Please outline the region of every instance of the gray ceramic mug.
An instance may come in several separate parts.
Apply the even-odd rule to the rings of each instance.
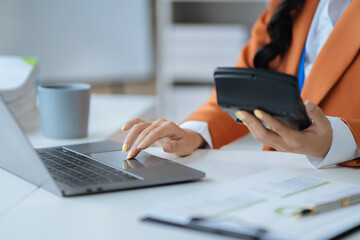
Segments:
[[[89,109],[90,103],[91,85],[83,83],[64,83],[60,84],[52,84],[40,86],[38,88],[38,94],[42,128],[44,136],[49,138],[64,139],[79,138],[86,137],[88,133]]]

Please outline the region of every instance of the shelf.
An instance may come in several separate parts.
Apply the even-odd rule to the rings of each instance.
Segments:
[[[269,0],[156,0],[156,25],[157,33],[156,37],[157,55],[157,67],[156,71],[157,85],[157,90],[160,99],[158,109],[158,115],[167,118],[163,113],[172,108],[173,104],[168,89],[176,83],[205,84],[212,84],[214,68],[220,66],[234,66],[238,58],[242,48],[247,41],[250,34],[250,30],[255,21],[267,6]],[[181,28],[181,32],[177,31]]]
[[[266,6],[266,1],[195,1],[174,1],[172,4],[172,23],[213,23],[224,24],[228,23],[235,24],[235,23],[248,25],[246,26],[251,27]]]

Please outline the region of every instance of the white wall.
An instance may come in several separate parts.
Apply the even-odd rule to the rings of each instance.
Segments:
[[[41,78],[48,80],[105,81],[139,79],[145,79],[153,73],[152,55],[151,14],[150,0],[0,0],[0,55],[38,56],[40,60]]]

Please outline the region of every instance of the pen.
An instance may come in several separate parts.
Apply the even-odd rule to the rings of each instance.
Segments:
[[[360,193],[358,193],[332,201],[327,202],[320,204],[311,206],[307,208],[301,210],[293,214],[294,217],[301,217],[309,215],[317,214],[341,208],[360,203]]]

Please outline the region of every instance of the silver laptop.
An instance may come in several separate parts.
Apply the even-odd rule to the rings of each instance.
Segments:
[[[0,95],[0,167],[38,186],[40,186],[60,196],[70,196],[90,194],[126,189],[143,187],[196,180],[205,177],[205,173],[159,157],[151,155],[143,151],[134,159],[126,160],[126,154],[121,151],[121,144],[113,141],[105,141],[75,145],[40,149],[34,149],[10,112]]]

